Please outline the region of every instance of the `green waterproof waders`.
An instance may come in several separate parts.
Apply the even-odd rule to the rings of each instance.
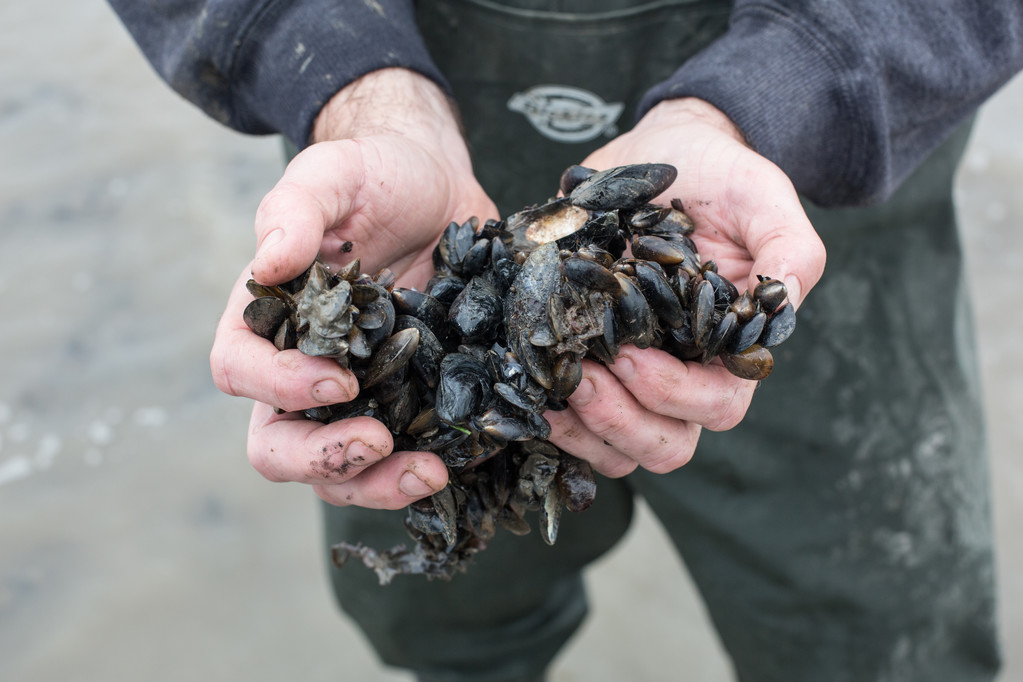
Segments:
[[[968,136],[965,128],[946,142],[883,207],[808,212],[828,250],[827,272],[800,310],[797,331],[776,353],[776,370],[761,386],[743,423],[728,433],[703,433],[692,463],[666,476],[639,471],[622,480],[601,480],[593,509],[565,516],[556,546],[501,532],[468,572],[447,583],[403,576],[384,588],[360,565],[329,569],[341,607],[361,626],[383,661],[437,680],[499,681],[537,678],[584,618],[586,607],[581,571],[626,533],[634,494],[642,495],[658,515],[696,582],[741,681],[990,680],[1000,662],[994,629],[994,584],[988,484],[973,339],[951,196],[953,173]],[[630,8],[629,0],[507,0],[421,0],[419,23],[437,63],[450,80],[462,113],[478,177],[505,214],[553,194],[561,171],[631,125],[640,95],[726,29],[729,6],[720,2],[658,2]],[[400,513],[325,507],[327,542],[360,541],[380,549],[407,542]]]

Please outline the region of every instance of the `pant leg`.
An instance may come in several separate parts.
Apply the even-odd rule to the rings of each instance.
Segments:
[[[479,553],[467,572],[455,576],[450,582],[414,576],[397,576],[389,586],[380,587],[373,572],[354,562],[340,569],[330,564],[329,571],[337,602],[364,632],[383,662],[444,682],[499,682],[538,678],[585,617],[587,607],[581,572],[583,567],[609,549],[626,531],[632,516],[632,494],[623,481],[599,480],[597,500],[585,513],[564,513],[556,545],[546,546],[535,531],[521,538],[500,529],[488,549]],[[323,504],[327,543],[358,540],[379,550],[411,542],[402,527],[403,512],[383,512],[353,508],[338,508]]]
[[[801,310],[795,335],[777,350],[775,371],[758,389],[746,419],[730,433],[704,433],[692,463],[669,476],[639,473],[631,479],[667,527],[703,595],[741,681],[990,680],[1000,661],[995,634],[991,510],[974,343],[951,200],[952,173],[967,136],[963,129],[882,208],[809,212],[828,248],[828,271]]]

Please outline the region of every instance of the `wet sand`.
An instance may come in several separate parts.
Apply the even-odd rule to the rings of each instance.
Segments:
[[[336,614],[324,581],[315,496],[301,486],[269,484],[249,467],[243,450],[249,404],[220,394],[209,379],[208,350],[227,290],[253,251],[251,219],[258,201],[281,172],[278,141],[242,137],[206,119],[157,80],[106,5],[43,0],[0,6],[0,25],[7,27],[0,48],[0,312],[2,316],[0,410],[0,679],[38,682],[63,680],[300,679],[407,680],[377,665],[358,632]],[[1007,680],[1023,680],[1023,576],[1023,542],[1016,526],[1023,511],[1023,369],[1017,361],[1023,281],[1014,265],[1023,251],[1023,122],[1023,80],[1017,79],[986,106],[960,176],[958,190],[980,331],[982,368],[989,416]],[[554,682],[675,679],[680,669],[692,680],[729,680],[729,671],[699,603],[659,528],[643,510],[627,541],[592,570],[593,614],[555,666]]]

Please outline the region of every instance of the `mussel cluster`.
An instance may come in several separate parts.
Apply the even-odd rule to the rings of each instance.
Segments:
[[[319,261],[300,277],[279,287],[247,283],[254,298],[244,312],[246,324],[281,350],[296,348],[305,354],[334,358],[357,375],[362,393],[352,402],[304,410],[304,417],[326,423],[357,416],[371,416],[383,422],[394,435],[395,450],[435,451],[450,469],[450,483],[443,491],[409,506],[405,525],[416,546],[382,551],[344,542],[333,549],[337,564],[354,555],[376,571],[382,584],[401,572],[450,578],[502,528],[517,534],[529,533],[528,512],[538,511],[541,536],[553,545],[562,508],[580,512],[594,500],[596,486],[590,465],[547,442],[552,430],[542,413],[561,409],[582,378],[583,358],[611,364],[623,344],[660,348],[681,359],[708,363],[717,356],[734,375],[753,380],[765,379],[774,365],[769,349],[785,340],[795,327],[795,313],[781,281],[763,277],[752,293],[741,293],[708,261],[703,263],[690,236],[694,226],[676,199],[667,207],[648,203],[673,183],[677,169],[667,164],[638,164],[599,172],[573,165],[561,176],[561,196],[497,221],[452,223],[445,229],[434,252],[435,275],[422,292],[395,286],[392,273],[363,274],[356,259],[334,273]]]

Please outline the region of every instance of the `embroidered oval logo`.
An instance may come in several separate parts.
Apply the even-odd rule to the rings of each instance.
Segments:
[[[623,103],[607,103],[594,93],[574,87],[561,85],[537,85],[524,92],[514,94],[508,102],[508,109],[523,114],[542,135],[558,142],[583,142],[591,140],[602,134],[613,136],[617,131],[615,123],[624,109]]]

